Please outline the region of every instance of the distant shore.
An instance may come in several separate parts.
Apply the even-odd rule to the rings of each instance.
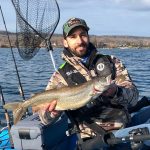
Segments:
[[[122,48],[120,49],[129,48],[150,48],[150,37],[146,37],[128,36],[102,36],[90,35],[91,42],[98,48]],[[52,37],[51,42],[53,47],[63,47],[63,36],[60,34],[54,34]],[[3,48],[9,48],[10,46],[7,35],[5,31],[0,31],[0,47]],[[11,46],[13,47],[17,47],[16,44],[16,37],[15,33],[13,33],[9,32],[10,42],[11,40]],[[46,45],[38,45],[43,47]]]

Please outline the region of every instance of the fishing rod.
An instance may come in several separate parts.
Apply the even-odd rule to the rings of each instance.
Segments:
[[[129,143],[131,147],[132,150],[142,149],[140,148],[142,148],[144,143],[142,142],[149,140],[150,140],[150,136],[149,127],[144,127],[140,128],[137,128],[133,129],[130,131],[129,131],[127,136],[117,137],[115,137],[115,134],[111,133],[111,132],[107,134],[106,135],[104,138],[105,142],[109,145],[114,145],[124,143]]]
[[[10,39],[6,25],[3,13],[1,6],[0,4],[1,17],[2,16],[4,26],[5,26],[6,33],[8,38],[8,41],[10,46],[11,52],[13,58],[14,66],[15,64],[15,69],[16,71],[19,84],[19,90],[21,97],[22,95],[23,100],[25,100],[24,92],[23,89],[20,78],[17,66],[14,54],[11,43]]]
[[[11,126],[10,119],[8,112],[6,109],[4,109],[5,113],[5,117],[7,124],[7,125],[9,136],[11,146],[13,149],[14,145],[12,139],[12,137],[10,133]],[[2,88],[0,85],[0,97],[2,104],[3,107],[5,104],[5,102],[3,94]]]
[[[150,140],[150,134],[146,134],[144,135],[137,135],[129,136],[114,138],[107,139],[107,143],[110,145],[118,144],[126,142],[139,142],[143,141]]]
[[[5,116],[7,123],[8,128],[10,129],[11,127],[9,115],[7,110],[5,109],[4,108],[5,112]],[[0,85],[0,97],[2,104],[3,107],[5,104],[5,102],[3,94],[2,87]]]

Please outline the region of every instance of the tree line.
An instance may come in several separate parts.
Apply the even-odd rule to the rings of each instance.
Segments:
[[[122,48],[126,47],[131,48],[141,48],[143,47],[150,48],[150,37],[146,37],[128,36],[104,36],[90,35],[90,39],[93,44],[98,48]],[[54,47],[63,47],[63,36],[60,34],[54,34],[52,37],[51,42]],[[0,31],[0,47],[10,47],[10,44],[9,44],[7,35],[5,31]],[[12,47],[17,47],[16,40],[16,34],[14,33],[9,32],[9,35]],[[39,45],[41,47],[45,47],[45,46],[44,42]]]

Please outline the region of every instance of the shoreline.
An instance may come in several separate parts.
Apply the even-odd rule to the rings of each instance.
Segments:
[[[108,49],[115,48],[125,49],[128,48],[138,48],[136,49],[145,48],[150,48],[150,37],[146,37],[128,36],[112,36],[106,35],[102,36],[90,35],[90,39],[93,44],[98,48],[110,48]],[[56,48],[63,48],[63,36],[60,34],[54,34],[51,39],[52,46]],[[0,48],[10,48],[10,43],[9,45],[8,38],[6,32],[4,32],[0,31]],[[15,33],[10,33],[9,31],[9,37],[11,42],[11,46],[14,48],[16,48],[16,37]],[[45,47],[45,45],[44,44],[40,44],[39,47]]]

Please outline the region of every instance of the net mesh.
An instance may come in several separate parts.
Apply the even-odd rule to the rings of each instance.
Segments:
[[[27,60],[31,59],[38,51],[41,46],[45,46],[46,42],[49,41],[59,21],[60,14],[59,13],[59,8],[57,3],[56,0],[12,0],[12,2],[15,8],[16,12],[16,16],[17,24],[16,26],[17,30],[16,29],[17,40],[16,44],[19,51],[20,56],[24,59]]]

